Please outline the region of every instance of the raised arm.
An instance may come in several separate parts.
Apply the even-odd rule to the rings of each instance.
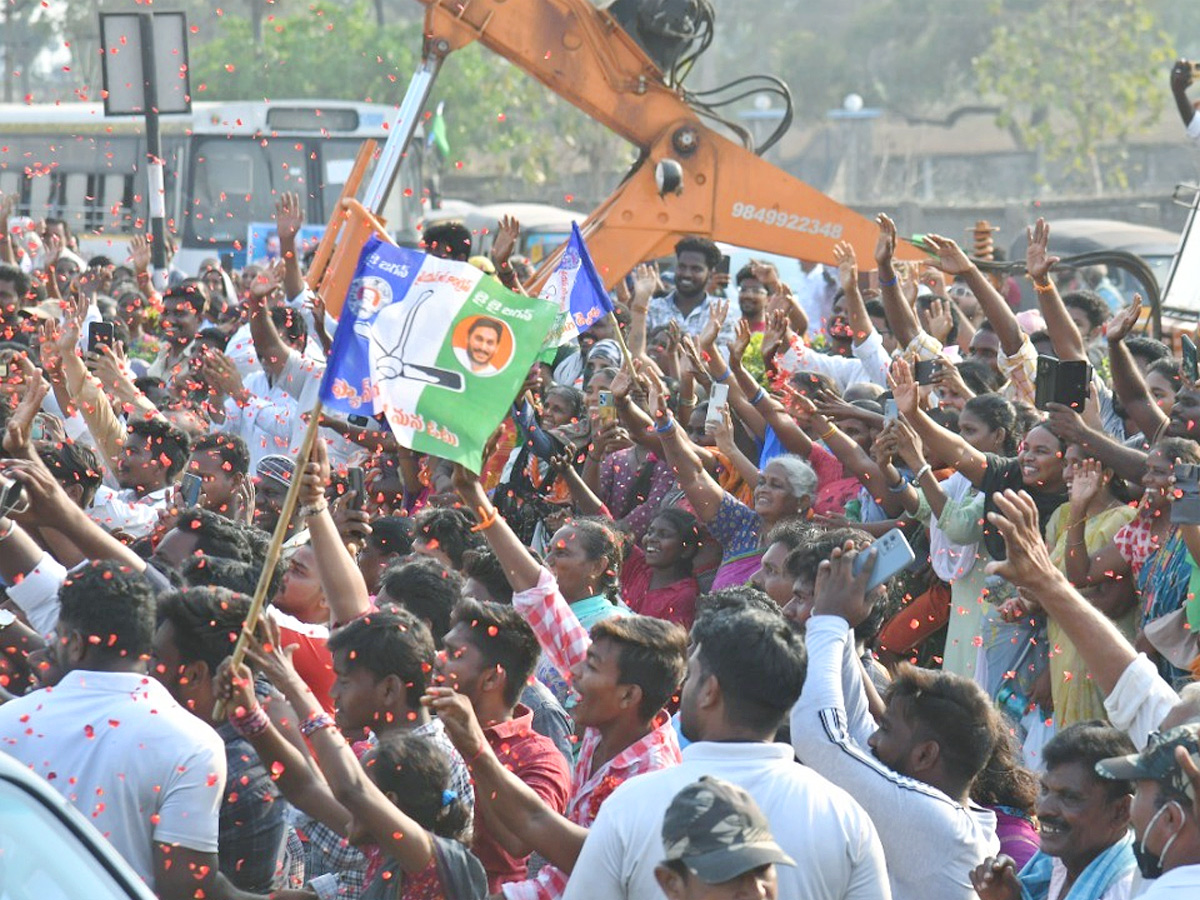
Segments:
[[[273,379],[279,378],[283,373],[288,360],[290,349],[283,340],[274,323],[268,299],[279,287],[284,273],[278,265],[267,269],[255,279],[250,288],[248,304],[251,335],[257,357],[265,372]]]
[[[647,334],[647,319],[650,302],[657,280],[657,271],[650,266],[643,264],[633,269],[634,283],[630,306],[631,322],[628,334],[628,344],[630,356],[637,359],[646,358]]]
[[[325,489],[330,479],[330,467],[326,442],[318,436],[313,447],[311,459],[305,467],[300,490],[301,514],[305,516],[320,582],[329,606],[331,625],[344,624],[369,612],[371,608],[370,594],[359,568],[343,542],[326,501]]]
[[[717,516],[726,493],[705,469],[702,462],[682,428],[678,426],[667,407],[665,386],[655,375],[650,374],[651,385],[649,401],[657,435],[660,440],[665,458],[674,471],[681,487],[699,518],[704,522],[710,522]]]
[[[280,253],[284,263],[282,282],[284,290],[289,300],[302,294],[306,287],[301,270],[299,256],[296,243],[298,234],[304,222],[304,212],[300,196],[296,193],[282,193],[276,204],[276,219],[277,231],[280,243]]]
[[[1114,316],[1107,325],[1106,332],[1113,388],[1127,414],[1142,432],[1148,442],[1152,440],[1168,422],[1169,418],[1153,400],[1143,377],[1124,341],[1138,320],[1141,309],[1142,297],[1136,294],[1131,305]]]
[[[1039,306],[1056,355],[1061,360],[1087,360],[1086,349],[1082,336],[1064,304],[1050,273],[1051,269],[1060,261],[1059,257],[1049,255],[1048,247],[1050,226],[1040,217],[1032,228],[1027,228],[1026,270],[1033,282]]]
[[[1047,407],[1048,414],[1047,423],[1051,430],[1064,442],[1078,444],[1118,475],[1135,485],[1139,484],[1145,473],[1147,454],[1124,445],[1105,432],[1089,426],[1078,412],[1063,404],[1049,403]]]
[[[1068,525],[1066,538],[1067,548],[1065,566],[1066,574],[1073,585],[1079,588],[1130,576],[1130,565],[1112,542],[1108,543],[1096,553],[1089,556],[1086,547],[1086,508],[1103,487],[1103,466],[1098,460],[1087,459],[1073,469],[1069,495]]]
[[[953,240],[936,235],[927,235],[925,239],[938,255],[937,268],[949,275],[963,277],[978,301],[987,319],[993,326],[999,339],[1004,354],[1011,357],[1019,353],[1026,339],[1012,309],[991,283]]]
[[[917,385],[912,376],[911,369],[903,359],[898,359],[893,366],[890,381],[899,412],[913,429],[934,457],[947,461],[977,487],[981,485],[987,469],[987,457],[972,446],[959,435],[944,428],[934,421],[920,408]]]
[[[880,230],[875,249],[875,259],[878,269],[878,275],[886,317],[901,348],[907,348],[923,332],[915,311],[905,298],[900,288],[894,263],[897,234],[895,223],[885,214],[881,213],[875,218]]]
[[[501,565],[514,592],[521,592],[537,587],[543,568],[495,509],[475,474],[460,465],[455,465],[453,471],[453,484],[466,509],[478,516],[482,532]]]
[[[498,759],[488,743],[469,700],[448,687],[430,687],[421,700],[444,722],[446,734],[470,766],[473,774],[477,803],[524,844],[522,856],[534,849],[566,874],[571,872],[588,833],[588,829],[580,827],[557,812]]]
[[[1182,121],[1185,127],[1190,127],[1194,118],[1197,113],[1187,95],[1187,89],[1192,81],[1191,67],[1189,61],[1180,59],[1176,62],[1171,70],[1170,85],[1175,102]]]
[[[859,274],[855,252],[852,245],[844,240],[835,244],[833,249],[834,257],[838,264],[839,280],[844,293],[847,317],[853,333],[853,341],[855,345],[860,344],[875,331],[874,326],[866,310],[859,285]]]

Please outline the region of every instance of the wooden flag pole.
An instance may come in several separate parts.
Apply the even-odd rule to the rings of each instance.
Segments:
[[[296,466],[282,508],[279,520],[268,547],[266,558],[251,604],[232,655],[232,666],[235,670],[243,662],[248,644],[254,637],[254,632],[266,601],[267,595],[289,526],[296,508],[301,480],[317,436],[322,409],[322,403],[319,399],[312,410],[296,461]],[[226,712],[225,698],[218,698],[213,708],[213,720],[218,722],[225,718]]]

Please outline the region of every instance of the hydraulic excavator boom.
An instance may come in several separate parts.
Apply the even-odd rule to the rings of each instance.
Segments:
[[[418,0],[426,6],[425,54],[439,58],[475,40],[508,60],[641,150],[640,161],[608,199],[589,215],[581,229],[602,278],[610,286],[641,261],[672,254],[677,237],[690,233],[769,253],[833,264],[832,246],[841,239],[851,243],[864,264],[871,259],[877,232],[875,224],[709,128],[677,89],[667,85],[659,68],[610,15],[584,0]],[[677,190],[662,191],[657,180],[666,172],[667,178],[682,171]],[[901,258],[921,258],[920,252],[905,244],[899,251]],[[557,253],[550,256],[540,271],[538,283],[557,261]]]

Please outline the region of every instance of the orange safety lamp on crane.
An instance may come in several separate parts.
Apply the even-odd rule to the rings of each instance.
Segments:
[[[613,194],[588,216],[581,229],[602,278],[609,287],[641,261],[672,254],[677,237],[690,233],[769,253],[834,265],[832,248],[839,239],[852,243],[860,260],[871,260],[878,232],[875,224],[710,128],[701,120],[700,105],[677,83],[669,83],[661,68],[615,17],[584,0],[418,0],[426,6],[424,55],[434,72],[448,53],[476,41],[512,62],[587,114],[639,148],[639,160]],[[903,242],[896,253],[902,260],[927,258],[915,248]],[[542,266],[539,277],[550,271],[558,260],[555,252]]]

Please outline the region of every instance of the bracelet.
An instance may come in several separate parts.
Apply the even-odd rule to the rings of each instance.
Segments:
[[[887,488],[890,493],[897,494],[903,493],[911,484],[902,476],[898,484],[896,485],[888,485]]]
[[[931,464],[927,463],[917,471],[914,477],[914,482],[919,482],[924,476],[932,471]]]
[[[269,718],[261,706],[256,704],[253,710],[239,714],[232,712],[228,718],[229,723],[240,736],[247,738],[253,737],[266,730],[270,723]]]
[[[319,502],[314,504],[301,506],[298,512],[299,517],[302,519],[317,515],[328,510],[328,503],[323,499]]]
[[[731,369],[727,368],[722,375],[718,376],[712,376],[712,380],[718,383],[722,383],[726,382],[729,378],[731,374]]]
[[[484,531],[493,526],[496,522],[498,518],[498,512],[494,506],[491,508],[490,513],[483,506],[477,507],[477,513],[480,519],[478,523],[470,528],[471,532],[476,533]]]
[[[1052,281],[1051,281],[1044,285],[1039,284],[1034,280],[1034,288],[1037,293],[1048,293],[1053,292],[1056,288]]]
[[[837,426],[833,424],[830,424],[829,429],[825,433],[820,435],[819,439],[823,441],[827,439],[834,434],[837,430]]]
[[[675,421],[673,417],[668,416],[664,418],[664,425],[654,425],[655,432],[659,434],[665,434],[671,432],[675,427]]]
[[[762,402],[767,396],[764,388],[760,387],[757,392],[749,401],[751,405],[756,406]]]
[[[897,278],[894,274],[890,280],[886,280],[881,277],[877,280],[880,286],[893,286],[897,284]]]
[[[305,738],[309,738],[318,731],[327,728],[336,728],[334,719],[329,715],[323,711],[318,711],[310,714],[301,721],[298,726],[301,733]]]

